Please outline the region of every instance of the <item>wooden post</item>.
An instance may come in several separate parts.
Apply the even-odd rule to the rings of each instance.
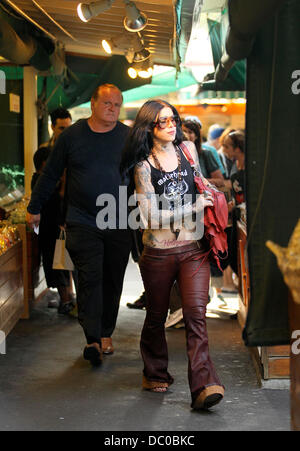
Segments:
[[[38,143],[38,119],[36,103],[37,101],[37,73],[35,69],[29,65],[24,68],[23,82],[24,112],[24,158],[25,180],[25,195],[30,197],[31,189],[31,180],[34,169],[33,157],[34,153],[37,149]]]
[[[289,296],[289,315],[291,335],[291,356],[290,363],[291,385],[290,393],[291,409],[291,429],[294,431],[300,431],[300,304],[295,303],[292,298],[291,293]]]

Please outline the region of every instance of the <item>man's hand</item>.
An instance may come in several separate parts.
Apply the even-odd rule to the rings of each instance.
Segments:
[[[30,228],[34,229],[34,227],[38,227],[40,222],[40,214],[34,215],[27,212],[26,217],[26,221]]]

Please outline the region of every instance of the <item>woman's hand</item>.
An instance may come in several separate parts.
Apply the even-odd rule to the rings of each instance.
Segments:
[[[208,195],[204,194],[204,198],[203,205],[204,203],[204,208],[206,207],[213,206],[213,196],[209,193]]]
[[[193,209],[194,213],[197,213],[203,210],[207,207],[209,206],[213,206],[213,197],[210,193],[208,194],[197,195],[197,198],[195,204],[193,205]]]

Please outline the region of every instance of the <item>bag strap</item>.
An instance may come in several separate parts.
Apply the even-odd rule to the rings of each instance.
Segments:
[[[65,234],[65,230],[62,230],[61,228],[59,236],[59,240],[65,240],[66,238]]]
[[[185,155],[189,162],[193,170],[194,181],[199,192],[201,195],[205,191],[205,187],[203,183],[201,173],[196,169],[194,160],[193,159],[187,147],[184,143],[181,143],[179,146]]]
[[[195,167],[195,163],[186,145],[183,142],[179,144],[179,146],[185,155],[190,164],[193,168]]]

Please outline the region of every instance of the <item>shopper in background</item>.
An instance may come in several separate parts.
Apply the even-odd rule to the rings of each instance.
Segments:
[[[213,147],[218,151],[220,149],[221,145],[220,138],[222,134],[224,131],[224,127],[223,127],[218,124],[214,124],[210,126],[208,130],[207,140],[207,144]]]
[[[225,169],[225,178],[228,182],[225,182],[225,186],[229,189],[231,188],[230,178],[232,174],[237,171],[235,159],[233,151],[233,143],[229,135],[231,133],[236,131],[232,128],[226,128],[223,132],[219,139],[220,143],[220,147],[218,153],[222,161],[223,165]]]
[[[200,126],[197,122],[188,120],[184,120],[182,123],[182,128],[183,132],[188,140],[194,143],[197,151],[200,164],[201,171],[203,176],[211,183],[218,187],[222,187],[224,184],[224,178],[222,172],[223,168],[220,161],[218,163],[212,151],[207,149],[203,148],[202,143],[201,130]]]
[[[236,129],[226,128],[223,132],[220,138],[221,147],[218,152],[223,162],[226,171],[225,178],[225,185],[223,189],[227,199],[229,212],[228,222],[228,226],[226,229],[228,245],[228,253],[227,258],[223,259],[221,263],[223,270],[223,274],[220,274],[217,268],[212,268],[212,273],[219,277],[222,277],[222,287],[217,289],[218,295],[226,294],[237,294],[237,289],[233,279],[234,273],[237,273],[237,269],[235,264],[233,270],[233,264],[236,260],[237,246],[233,225],[233,215],[232,211],[233,207],[232,184],[231,177],[237,172],[236,157],[234,150],[234,143],[231,137],[236,133]]]
[[[65,223],[62,214],[60,191],[60,180],[56,186],[54,191],[49,199],[44,205],[41,211],[41,220],[39,226],[38,242],[46,281],[48,288],[56,288],[59,294],[60,301],[58,306],[56,300],[49,300],[48,307],[58,307],[58,313],[63,314],[69,314],[75,306],[75,301],[71,289],[71,285],[70,272],[68,271],[53,269],[52,267],[56,242],[60,233],[60,227]],[[31,184],[31,188],[33,189],[42,173],[44,167],[51,152],[51,147],[42,147],[37,150],[34,155],[34,163],[36,171],[33,175]]]
[[[232,155],[236,162],[237,171],[231,175],[230,179],[232,187],[233,198],[228,207],[232,210],[232,233],[230,247],[231,247],[230,264],[231,268],[236,275],[238,271],[237,253],[238,251],[237,234],[237,221],[240,217],[240,211],[239,206],[246,201],[245,180],[245,135],[243,131],[239,130],[229,133],[228,137],[231,141],[232,145]]]
[[[71,125],[72,125],[72,117],[70,113],[67,109],[60,107],[51,112],[50,114],[51,122],[51,127],[53,132],[52,136],[49,141],[41,146],[41,147],[46,146],[53,148],[55,144],[56,141],[62,132]]]
[[[218,153],[215,147],[209,145],[207,141],[205,143],[204,141],[202,133],[202,123],[198,117],[196,116],[188,116],[184,118],[184,122],[196,122],[199,126],[200,127],[201,145],[202,149],[210,151],[213,155],[224,178],[225,173],[225,169]],[[188,134],[192,132],[186,129],[186,134]]]
[[[237,130],[229,133],[228,137],[231,141],[233,158],[234,158],[236,163],[237,171],[231,175],[230,179],[234,196],[234,204],[237,206],[244,202],[245,202],[245,136],[243,131]]]

